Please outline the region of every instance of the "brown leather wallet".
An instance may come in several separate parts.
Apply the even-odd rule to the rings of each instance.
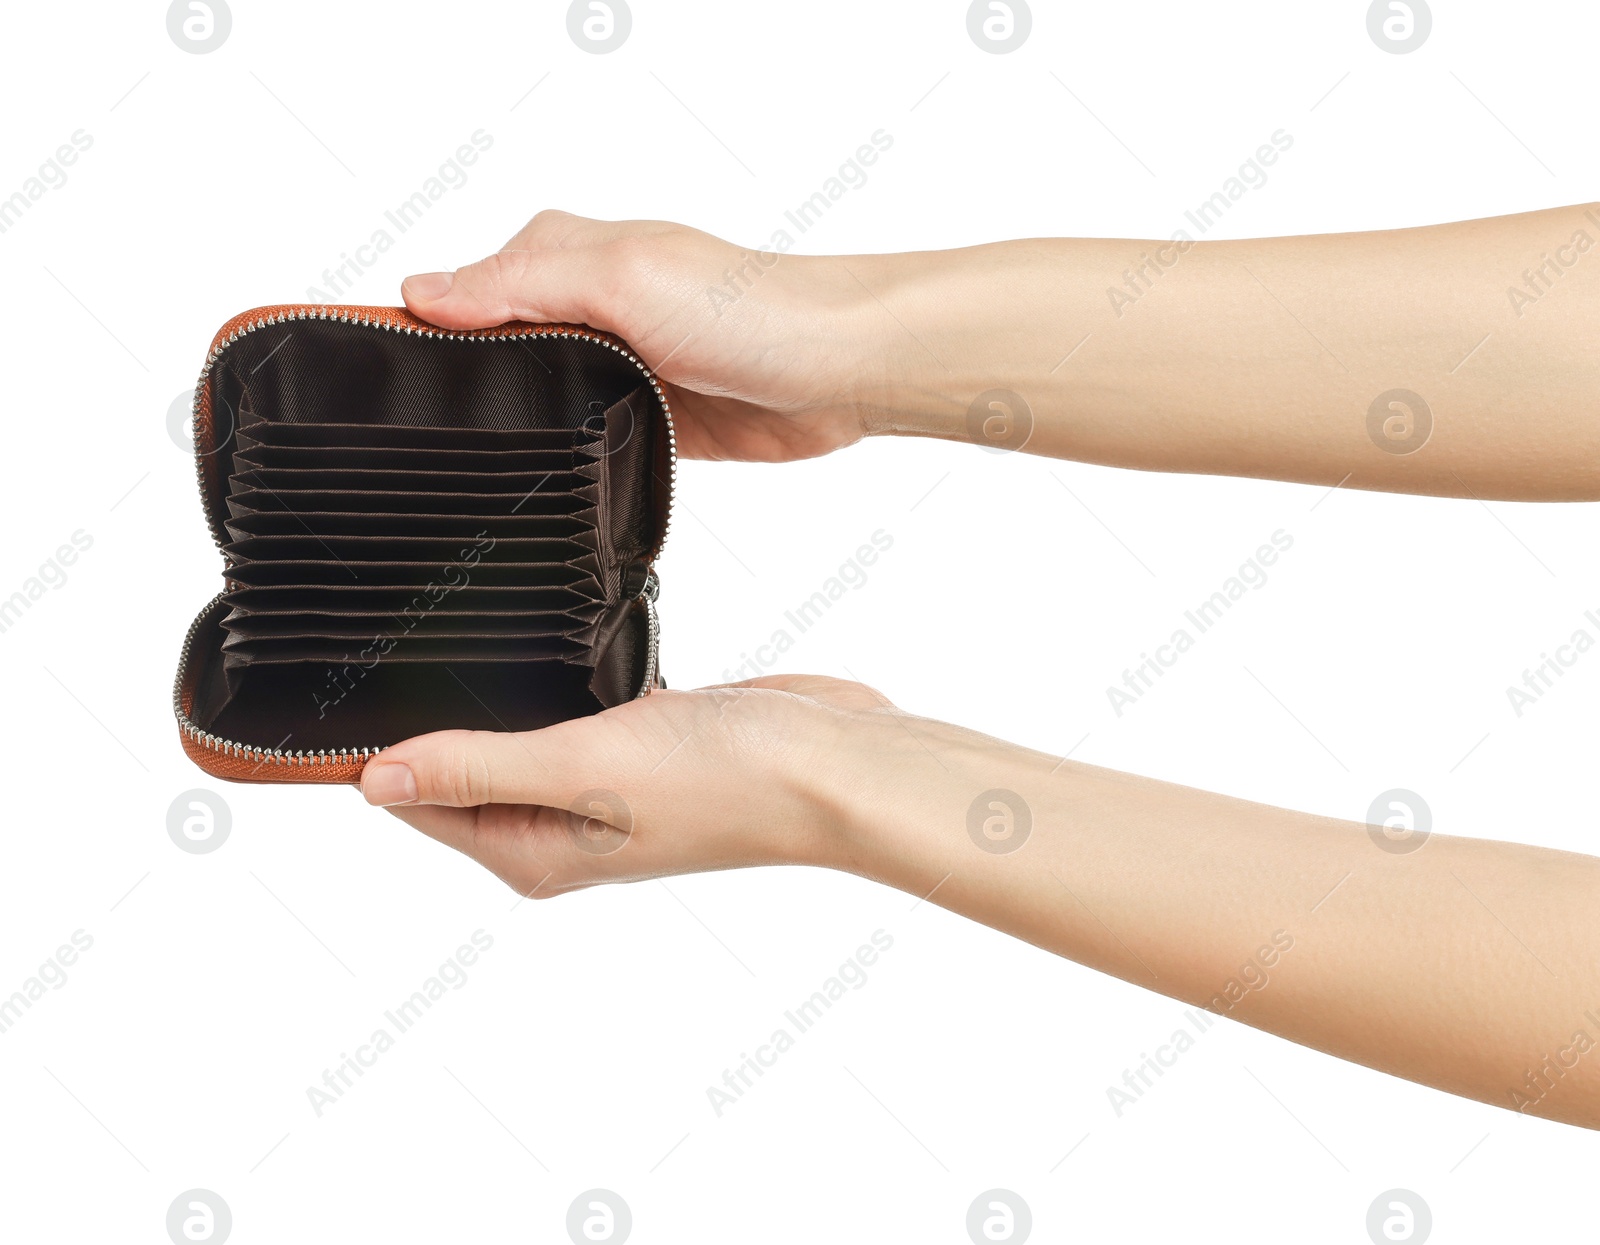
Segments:
[[[201,496],[212,535],[223,556],[224,589],[200,612],[185,638],[173,696],[183,749],[208,775],[239,781],[356,783],[369,756],[406,737],[438,729],[528,730],[601,711],[659,687],[655,563],[668,528],[675,464],[672,421],[661,386],[626,344],[588,327],[513,323],[486,330],[450,331],[431,326],[401,308],[288,305],[249,310],[226,323],[214,338],[195,394],[193,437]]]

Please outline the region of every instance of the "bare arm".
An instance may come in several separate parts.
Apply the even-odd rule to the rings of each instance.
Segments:
[[[874,878],[1094,968],[1335,1055],[1481,1101],[1595,1128],[1600,1121],[1600,1006],[1600,860],[1553,850],[1433,835],[1412,851],[1384,851],[1368,827],[1283,810],[1068,762],[900,711],[861,686],[799,675],[704,691],[660,693],[594,717],[523,735],[445,732],[390,747],[365,771],[366,798],[485,864],[521,893],[543,897],[604,882],[633,881],[683,872],[785,862],[824,865]]]
[[[955,728],[914,721],[944,769],[907,737],[882,736],[915,799],[881,803],[869,819],[847,813],[847,866],[921,896],[937,885],[932,901],[1102,971],[1337,1056],[1467,1097],[1600,1128],[1600,1054],[1579,1058],[1600,1036],[1600,860],[1516,844],[1433,835],[1415,845],[1387,838],[1380,829],[1247,802],[1043,756]],[[1032,827],[1015,851],[976,852],[969,827],[950,815],[994,788],[1010,793],[982,801],[972,822],[1017,835],[1023,817]]]
[[[1236,475],[1452,496],[1587,500],[1600,495],[1600,208],[1582,206],[1408,230],[1224,242],[1018,241],[917,257],[891,256],[865,263],[859,274],[906,324],[872,400],[892,431],[966,437],[970,397],[985,389],[1011,389],[1028,401],[1035,423],[1032,452],[1127,467]]]
[[[669,384],[688,456],[770,461],[818,455],[870,434],[932,435],[966,440],[1023,423],[1029,452],[1151,470],[1228,474],[1454,496],[1563,500],[1600,500],[1600,204],[1397,231],[1239,241],[1022,240],[951,251],[847,257],[753,251],[664,222],[604,222],[543,212],[499,252],[456,272],[407,281],[406,302],[423,317],[451,327],[479,327],[517,318],[582,321],[623,335]],[[1027,413],[978,402],[996,389],[1020,396]]]

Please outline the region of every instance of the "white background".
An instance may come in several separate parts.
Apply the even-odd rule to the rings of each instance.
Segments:
[[[1412,55],[1387,55],[1367,38],[1364,1],[1037,5],[1029,42],[1004,57],[974,47],[961,3],[635,4],[632,37],[609,56],[578,50],[558,2],[399,7],[237,1],[229,41],[207,56],[174,47],[159,3],[12,7],[0,75],[0,195],[10,194],[80,128],[94,145],[0,240],[6,408],[0,597],[18,589],[78,528],[94,545],[0,640],[10,810],[0,882],[0,994],[10,994],[79,928],[94,946],[0,1041],[0,1234],[7,1239],[164,1241],[166,1207],[183,1189],[213,1189],[233,1208],[233,1240],[563,1240],[568,1203],[596,1185],[626,1198],[641,1241],[965,1241],[968,1203],[993,1186],[1027,1199],[1038,1240],[1364,1241],[1373,1197],[1400,1186],[1428,1201],[1438,1242],[1575,1239],[1592,1231],[1595,1136],[1417,1087],[1222,1021],[1120,1119],[1105,1092],[1180,1024],[1182,1008],[866,882],[802,869],[723,873],[524,904],[478,867],[364,805],[352,790],[230,786],[205,778],[181,754],[168,703],[179,639],[219,581],[189,462],[164,423],[220,322],[250,305],[299,300],[479,128],[494,140],[469,176],[363,275],[345,301],[394,303],[404,274],[460,265],[498,246],[539,207],[678,220],[759,244],[879,127],[894,146],[798,246],[814,253],[936,248],[1032,234],[1165,237],[1280,127],[1295,144],[1211,236],[1365,230],[1532,209],[1596,198],[1595,9],[1575,3],[1436,4],[1431,39]],[[665,673],[676,687],[720,680],[879,527],[894,548],[786,657],[784,668],[855,675],[912,709],[1083,760],[1357,821],[1388,787],[1420,792],[1439,831],[1594,851],[1595,656],[1518,719],[1504,691],[1600,604],[1594,508],[1428,500],[1225,479],[1141,475],[918,441],[882,441],[795,466],[683,465],[679,514],[662,566]],[[1120,719],[1105,691],[1278,528],[1295,540],[1270,577]],[[895,940],[868,977],[720,1119],[705,1092],[878,928]],[[495,939],[470,976],[319,1119],[305,1092],[480,927]],[[213,855],[181,853],[166,834],[167,807],[192,787],[217,789],[232,810],[232,835]],[[1485,306],[1484,333],[1511,313]]]

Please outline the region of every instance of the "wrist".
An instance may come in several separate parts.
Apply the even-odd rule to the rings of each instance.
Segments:
[[[855,295],[850,352],[853,357],[851,397],[868,435],[909,435],[960,439],[964,434],[968,364],[960,326],[965,321],[968,340],[984,332],[985,311],[973,297],[972,276],[956,251],[855,256],[841,259]]]
[[[848,261],[864,285],[863,338],[875,354],[874,366],[864,367],[858,399],[869,434],[931,437],[977,443],[993,449],[1021,449],[1061,454],[1071,447],[1063,439],[1081,406],[1086,377],[1082,357],[1074,367],[1063,367],[1105,319],[1099,282],[1110,244],[1043,240],[1022,240],[953,250],[854,258]]]
[[[968,814],[983,792],[1032,790],[1042,772],[1039,755],[970,730],[892,709],[875,709],[851,715],[831,732],[806,770],[806,801],[817,832],[812,838],[816,855],[805,862],[853,873],[922,896],[951,874],[967,872],[985,856],[972,835]]]

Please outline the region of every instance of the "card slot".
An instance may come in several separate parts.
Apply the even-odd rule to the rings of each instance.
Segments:
[[[569,587],[599,596],[594,564],[583,561],[534,563],[480,563],[469,568],[455,563],[316,560],[307,559],[240,563],[225,570],[227,579],[246,587],[294,587],[317,586],[345,588],[358,586],[428,588],[448,594],[471,587]]]
[[[487,515],[390,515],[353,512],[321,512],[262,511],[241,513],[225,525],[235,541],[257,536],[301,535],[474,540],[485,534],[495,539],[576,539],[593,543],[593,526],[578,516],[523,514],[501,516]]]
[[[532,639],[434,639],[413,634],[384,641],[377,640],[342,642],[314,637],[248,640],[231,637],[222,644],[225,667],[231,668],[286,664],[345,664],[367,668],[383,663],[457,662],[579,662],[586,650],[581,641],[559,635]]]
[[[599,428],[499,430],[364,424],[271,422],[262,420],[238,431],[238,444],[294,447],[461,450],[498,452],[508,450],[571,450],[574,446],[592,443],[597,439]]]
[[[514,615],[435,614],[362,616],[344,617],[304,612],[274,615],[257,615],[232,611],[220,621],[224,632],[246,639],[313,637],[351,641],[366,641],[382,635],[404,636],[416,634],[440,638],[502,637],[507,638],[569,635],[588,627],[594,620],[574,611],[558,610]],[[596,610],[581,613],[597,614]]]
[[[235,612],[259,615],[314,613],[340,617],[414,617],[419,615],[506,616],[557,611],[598,609],[602,604],[590,595],[570,587],[483,587],[475,585],[455,590],[363,585],[333,587],[325,585],[281,585],[262,587],[239,587],[228,590],[221,600]]]
[[[259,488],[275,492],[345,491],[408,494],[415,492],[526,496],[541,492],[549,494],[571,493],[592,484],[587,477],[574,471],[514,472],[442,472],[430,470],[401,471],[353,469],[259,468],[238,472],[229,477],[230,493]]]
[[[592,485],[581,491],[564,493],[536,492],[528,495],[433,492],[368,492],[345,490],[310,491],[251,489],[227,496],[227,505],[232,516],[269,511],[305,512],[309,511],[401,515],[429,514],[486,516],[539,515],[575,516],[593,508]]]
[[[443,729],[530,730],[597,711],[603,707],[590,688],[591,669],[566,663],[461,663],[453,665],[381,662],[371,669],[353,667],[346,673],[310,663],[239,668],[228,672],[229,697],[205,718],[206,729],[226,739],[281,740],[284,751],[311,750],[359,741],[385,745],[422,733]]]
[[[338,447],[253,445],[239,448],[235,455],[235,469],[260,468],[346,470],[424,470],[454,472],[538,472],[574,470],[580,455],[571,449],[483,451],[419,448]]]
[[[313,631],[283,631],[267,634],[226,631],[221,646],[223,651],[246,659],[277,654],[307,656],[316,659],[352,659],[365,651],[368,658],[389,655],[405,648],[449,654],[483,643],[491,651],[515,654],[529,653],[534,660],[571,658],[576,635],[585,625],[568,620],[565,626],[489,632],[461,629],[452,632],[394,628],[357,630],[348,634]]]
[[[322,536],[304,533],[256,536],[232,540],[222,550],[233,563],[273,561],[337,560],[361,562],[407,562],[456,563],[469,567],[488,562],[537,563],[569,563],[594,556],[592,533],[580,538],[499,539],[482,532],[469,540],[435,537],[420,538],[384,536]]]

